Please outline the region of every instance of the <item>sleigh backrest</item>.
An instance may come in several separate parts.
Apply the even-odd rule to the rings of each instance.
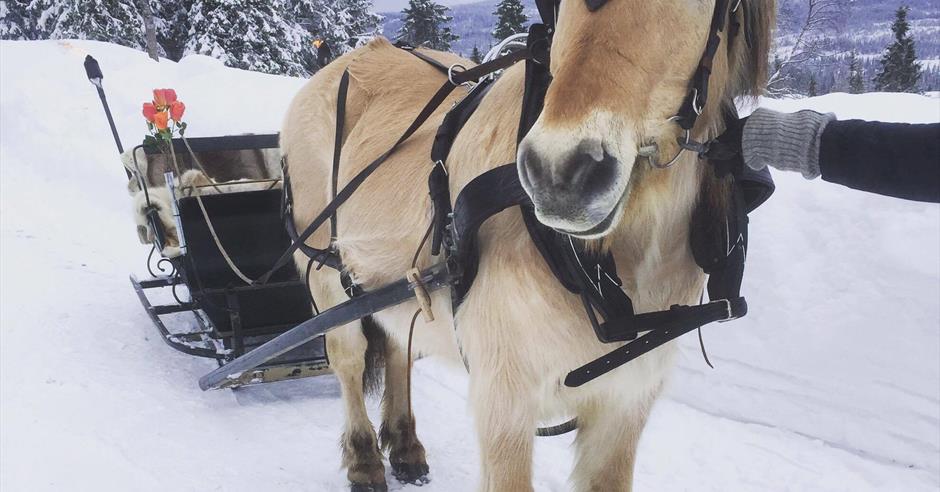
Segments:
[[[280,157],[277,134],[250,134],[232,136],[188,138],[186,143],[181,139],[174,139],[173,144],[178,170],[173,164],[173,156],[165,153],[159,148],[140,146],[134,150],[130,171],[141,178],[147,187],[165,186],[164,172],[174,171],[174,174],[182,174],[189,170],[201,170],[216,183],[221,183],[239,180],[268,180],[281,178]]]

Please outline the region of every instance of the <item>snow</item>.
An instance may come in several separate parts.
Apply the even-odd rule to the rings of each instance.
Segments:
[[[227,391],[199,392],[195,380],[213,368],[213,363],[172,351],[159,339],[127,281],[127,273],[143,274],[146,249],[137,243],[123,172],[98,100],[80,65],[87,52],[99,59],[116,123],[127,147],[143,136],[140,106],[154,87],[173,87],[185,103],[191,136],[277,131],[289,100],[304,81],[231,69],[203,55],[156,64],[134,50],[92,41],[5,42],[0,43],[0,460],[0,490],[88,490],[340,491],[347,487],[337,443],[343,419],[338,385],[331,376]],[[751,245],[744,291],[750,306],[748,318],[702,330],[715,371],[704,365],[694,336],[684,339],[680,364],[665,397],[658,402],[642,440],[637,466],[636,490],[697,490],[928,491],[940,487],[940,212],[937,205],[899,201],[777,172],[777,194],[752,216]],[[428,492],[473,490],[479,466],[463,375],[426,358],[415,365],[414,398],[419,434],[428,450],[432,482],[420,490]],[[805,108],[834,112],[840,117],[929,123],[940,120],[940,99],[906,94],[829,95],[818,98],[762,101],[763,106],[790,111]],[[534,484],[539,491],[567,491],[572,458],[571,435],[537,440]],[[418,490],[389,476],[391,490]],[[378,401],[370,402],[370,411],[377,423]]]

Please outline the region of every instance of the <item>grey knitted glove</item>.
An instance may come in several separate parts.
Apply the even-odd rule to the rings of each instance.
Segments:
[[[808,110],[792,113],[782,113],[763,108],[759,108],[748,118],[744,128],[742,142],[742,152],[746,165],[755,170],[760,170],[769,165],[780,170],[801,172],[805,178],[812,179],[820,176],[819,157],[821,136],[827,124],[836,119],[833,113],[823,114]]]

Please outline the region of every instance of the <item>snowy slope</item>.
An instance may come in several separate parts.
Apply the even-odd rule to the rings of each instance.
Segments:
[[[171,351],[159,340],[126,280],[127,273],[143,274],[146,250],[137,243],[122,172],[94,90],[85,79],[81,64],[86,51],[99,58],[119,130],[128,146],[143,134],[139,108],[153,87],[174,87],[186,103],[191,135],[277,131],[286,106],[303,81],[229,69],[204,56],[157,64],[133,50],[95,42],[4,42],[0,44],[0,458],[0,487],[4,492],[48,490],[337,491],[346,487],[337,444],[342,417],[338,386],[331,377],[228,391],[200,393],[195,380],[214,364]],[[642,441],[637,468],[637,490],[700,490],[925,491],[940,488],[940,210],[938,206],[898,201],[777,174],[778,194],[753,216],[746,291],[751,309],[747,319],[706,328],[703,333],[716,371],[704,366],[694,337],[683,341],[683,356],[667,396],[659,401]],[[477,471],[475,440],[466,404],[465,377],[426,359],[416,363],[414,384],[419,433],[428,449],[433,481],[422,492],[473,490]],[[913,95],[873,94],[854,96],[837,94],[813,99],[762,102],[769,107],[789,110],[810,107],[848,117],[918,122],[940,120],[940,100]],[[571,436],[539,440],[536,452],[536,488],[564,492],[571,456]],[[400,485],[389,476],[392,490],[418,490]]]

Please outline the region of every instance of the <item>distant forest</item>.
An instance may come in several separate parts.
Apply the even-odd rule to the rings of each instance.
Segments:
[[[786,80],[777,85],[781,92],[808,94],[814,81],[817,94],[849,90],[849,57],[853,50],[857,52],[865,91],[874,91],[872,79],[880,68],[879,61],[886,47],[893,39],[890,28],[897,8],[902,5],[911,7],[908,15],[916,45],[916,54],[923,70],[920,85],[922,91],[940,91],[940,2],[933,0],[905,0],[901,2],[878,0],[834,0],[840,9],[818,40],[819,53],[808,60],[788,69]],[[493,14],[497,0],[488,0],[451,7],[452,31],[460,38],[451,45],[454,51],[469,56],[475,46],[485,53],[495,41],[490,34],[496,21]],[[792,45],[800,27],[800,20],[806,16],[809,0],[784,0],[778,3],[780,9],[775,49],[779,56],[784,57]],[[393,39],[401,23],[399,13],[384,13],[383,34]],[[531,22],[539,20],[533,0],[523,0],[525,11]]]

